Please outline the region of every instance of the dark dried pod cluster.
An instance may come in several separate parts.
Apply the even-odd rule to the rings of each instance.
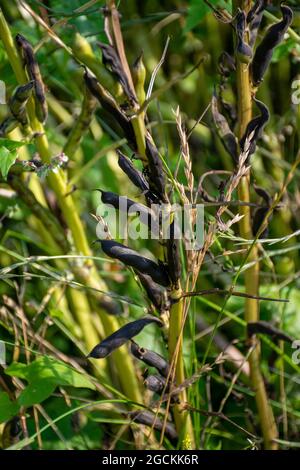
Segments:
[[[253,59],[251,68],[252,72],[252,79],[254,86],[258,86],[261,82],[270,64],[275,47],[281,43],[283,39],[285,34],[292,23],[293,19],[293,12],[291,8],[285,5],[281,5],[281,9],[283,17],[281,21],[271,26],[268,30],[265,36],[262,41],[257,48]]]
[[[126,265],[131,267],[138,271],[150,276],[154,282],[167,288],[170,284],[170,280],[167,272],[163,265],[159,264],[152,260],[142,256],[133,249],[129,248],[124,245],[113,240],[99,240],[101,244],[103,250],[108,256],[119,260]]]
[[[237,39],[236,44],[236,53],[240,61],[244,63],[249,64],[253,56],[253,52],[251,46],[247,43],[246,38],[246,15],[244,11],[238,10],[236,17],[236,35]]]
[[[264,11],[267,5],[267,0],[257,0],[253,6],[250,10],[247,16],[247,20],[248,28],[250,32],[250,36],[249,43],[250,47],[253,47],[256,41],[258,32],[262,19]]]
[[[161,328],[162,324],[158,318],[148,316],[129,323],[125,325],[111,335],[106,338],[93,348],[87,357],[96,358],[104,358],[111,354],[115,350],[119,348],[123,345],[141,332],[144,328],[146,326],[152,323],[157,323]]]
[[[48,114],[48,108],[46,100],[45,91],[45,87],[41,75],[40,71],[39,66],[36,60],[32,45],[30,43],[25,37],[18,33],[16,37],[16,42],[19,49],[23,58],[26,68],[30,80],[34,82],[34,94],[36,115],[39,121],[43,123],[46,121]]]

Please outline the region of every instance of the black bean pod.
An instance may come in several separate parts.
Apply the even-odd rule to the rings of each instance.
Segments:
[[[168,422],[164,423],[164,421],[160,419],[157,415],[149,411],[137,411],[128,413],[128,416],[136,423],[137,423],[152,427],[156,430],[161,431],[164,429],[165,435],[172,440],[177,440],[178,436],[176,431],[174,425]]]
[[[121,151],[117,150],[118,156],[118,164],[119,166],[128,177],[133,184],[143,192],[145,192],[149,190],[149,185],[144,176],[140,171],[135,168],[130,159],[125,156]]]
[[[259,109],[261,114],[253,119],[249,122],[243,137],[240,142],[241,150],[245,152],[245,145],[247,141],[249,141],[248,158],[254,153],[255,153],[257,142],[262,136],[264,129],[270,118],[270,114],[267,106],[262,102],[254,98],[254,100],[257,105]]]
[[[236,43],[236,54],[240,61],[244,63],[249,64],[253,56],[253,52],[251,46],[245,41],[246,25],[246,16],[245,12],[239,9],[236,18],[236,25],[235,23],[237,40]]]
[[[167,272],[162,265],[157,264],[156,262],[142,256],[134,250],[123,245],[113,240],[98,240],[101,244],[103,251],[110,257],[118,259],[126,265],[131,267],[138,271],[139,271],[150,276],[154,282],[168,288],[170,281]]]
[[[162,376],[156,375],[149,375],[144,381],[146,388],[156,393],[160,393],[163,392],[164,389],[166,389],[166,381]]]
[[[136,103],[136,98],[134,93],[129,84],[128,79],[124,71],[118,54],[114,47],[108,44],[103,44],[105,43],[98,42],[99,47],[101,48],[102,54],[102,59],[103,63],[108,70],[114,75],[121,85],[125,94],[129,100],[132,104]]]
[[[43,123],[46,121],[48,114],[48,108],[46,100],[45,92],[45,88],[40,71],[39,66],[36,60],[33,48],[32,46],[26,38],[20,34],[17,34],[16,39],[16,43],[22,54],[30,80],[34,81],[34,89],[35,107],[36,115],[39,121]]]
[[[146,137],[146,155],[148,162],[147,168],[147,172],[149,176],[148,178],[150,189],[156,193],[162,202],[167,202],[165,194],[166,182],[161,159],[158,151],[156,147],[152,142],[150,138]]]
[[[274,49],[278,45],[283,41],[285,33],[286,33],[293,20],[293,12],[291,8],[285,5],[281,5],[281,9],[283,17],[281,21],[271,26],[268,30],[265,36],[260,44],[257,48],[253,59],[251,69],[252,77],[252,81],[255,87],[261,83],[271,61]]]
[[[292,343],[293,339],[289,336],[283,331],[277,328],[268,322],[264,321],[260,320],[262,321],[248,323],[247,328],[248,336],[250,337],[258,333],[263,334],[265,334],[274,338],[278,340],[282,340],[287,342]]]
[[[129,144],[135,148],[136,148],[136,141],[134,131],[131,122],[120,108],[114,99],[111,95],[98,81],[88,70],[85,70],[84,77],[85,82],[87,87],[91,93],[99,102],[103,108],[105,110],[111,115],[115,122],[119,125],[128,141]]]
[[[164,357],[155,352],[141,347],[136,343],[132,341],[131,346],[131,352],[135,357],[143,362],[147,365],[156,369],[163,377],[167,378],[170,370],[169,364]]]
[[[252,223],[252,231],[254,236],[256,236],[259,230],[262,225],[269,210],[269,207],[260,207],[255,210]],[[260,238],[263,239],[268,237],[269,231],[268,227],[266,227],[260,235]],[[272,218],[269,218],[269,222],[270,220]]]
[[[149,299],[156,309],[160,312],[165,309],[165,298],[164,293],[159,285],[154,282],[150,276],[144,274],[137,271],[137,275],[142,285],[146,292]]]
[[[226,151],[230,154],[234,162],[238,162],[238,154],[239,156],[238,149],[237,140],[234,134],[231,130],[227,120],[224,115],[220,113],[218,106],[218,100],[215,92],[212,99],[212,114],[217,131],[220,138]]]
[[[140,333],[144,328],[146,326],[152,323],[157,323],[161,328],[162,324],[158,318],[148,316],[129,323],[125,325],[95,346],[89,354],[88,357],[95,358],[104,358],[111,354],[115,350],[122,346],[132,338]]]
[[[253,6],[250,10],[247,16],[247,22],[250,33],[250,38],[249,43],[251,47],[253,47],[256,41],[258,32],[262,19],[264,12],[266,8],[267,4],[266,0],[257,0]]]
[[[24,85],[19,86],[15,91],[12,96],[8,103],[11,114],[23,125],[27,124],[28,120],[26,112],[26,105],[30,97],[31,97],[34,86],[34,81],[30,81]]]

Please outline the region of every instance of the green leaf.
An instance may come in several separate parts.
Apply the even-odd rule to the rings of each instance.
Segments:
[[[43,380],[45,381],[36,381],[28,385],[22,392],[18,398],[18,402],[20,406],[29,407],[35,404],[39,404],[48,398],[54,391],[56,387],[55,383]]]
[[[8,150],[6,147],[0,147],[0,170],[4,179],[6,180],[10,167],[14,164],[17,157],[17,152]]]
[[[203,0],[192,0],[188,9],[188,13],[184,30],[184,32],[188,32],[197,26],[203,19],[207,13],[212,11],[209,6],[205,4]],[[210,0],[210,1],[212,5],[216,5],[218,2],[218,0]]]
[[[57,386],[72,386],[78,388],[88,388],[94,390],[95,388],[94,384],[85,376],[62,362],[47,356],[40,356],[29,365],[18,363],[14,363],[5,369],[5,373],[8,375],[25,379],[29,384],[21,394],[18,400],[19,404],[23,406],[31,406],[36,403],[40,403],[49,397],[53,392]]]
[[[16,150],[26,144],[25,143],[25,142],[16,141],[9,139],[4,138],[0,138],[0,147],[6,147],[9,151],[13,151]]]
[[[19,406],[17,402],[11,401],[7,393],[5,392],[0,392],[0,423],[4,422],[8,420],[17,414],[19,409]]]

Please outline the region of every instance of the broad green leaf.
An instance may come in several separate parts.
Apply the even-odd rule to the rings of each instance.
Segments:
[[[27,372],[27,365],[23,363],[14,362],[8,366],[5,370],[5,372],[6,374],[14,377],[23,378],[23,379],[26,378]]]
[[[57,385],[51,381],[41,380],[40,381],[36,381],[28,385],[22,392],[18,398],[18,402],[20,406],[30,407],[35,404],[39,404],[48,398],[54,391]]]
[[[13,151],[16,150],[26,144],[24,143],[26,142],[15,141],[10,139],[4,138],[0,138],[0,148],[2,147],[6,147],[9,151]]]
[[[19,407],[18,403],[10,400],[9,395],[5,392],[0,392],[0,423],[4,422],[10,419],[18,413]]]
[[[184,32],[187,32],[191,30],[195,27],[202,21],[206,14],[212,11],[209,6],[205,4],[203,0],[192,0],[188,9],[188,13],[184,30]],[[218,3],[222,3],[224,2],[219,2],[219,0],[210,0],[212,5],[217,5]]]
[[[17,157],[17,153],[15,150],[11,151],[6,148],[6,147],[2,146],[1,148],[0,146],[0,170],[4,179],[6,180],[10,168],[14,163]]]

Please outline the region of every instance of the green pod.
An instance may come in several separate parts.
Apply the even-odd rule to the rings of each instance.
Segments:
[[[27,124],[28,120],[26,112],[26,105],[28,101],[32,94],[34,87],[34,81],[30,81],[29,83],[20,86],[16,89],[8,103],[9,107],[11,113],[15,118],[18,121],[23,125]]]
[[[127,342],[132,338],[137,335],[143,330],[146,325],[153,323],[157,323],[161,328],[162,324],[158,318],[148,316],[129,323],[125,325],[115,332],[106,338],[93,348],[87,357],[98,358],[104,358],[111,354],[115,350],[119,348]]]
[[[143,51],[136,60],[133,65],[132,70],[132,76],[135,87],[137,97],[140,105],[142,105],[144,102],[146,98],[145,87],[146,73],[146,69],[143,62]]]
[[[269,66],[272,59],[274,48],[282,42],[285,34],[292,23],[293,19],[293,12],[291,8],[285,5],[281,5],[281,9],[283,17],[281,21],[271,26],[268,30],[265,36],[260,44],[257,48],[254,56],[251,68],[252,77],[252,81],[254,86],[258,86],[262,81],[265,74]]]

